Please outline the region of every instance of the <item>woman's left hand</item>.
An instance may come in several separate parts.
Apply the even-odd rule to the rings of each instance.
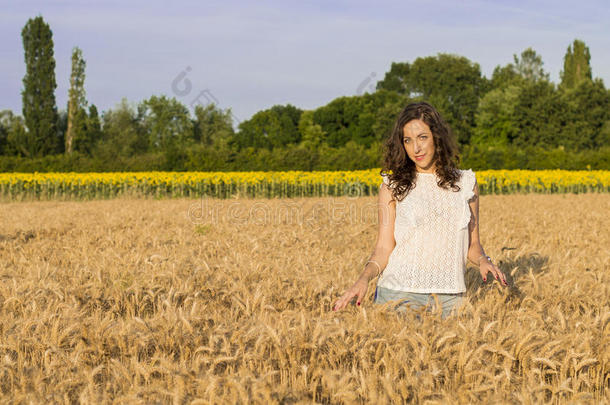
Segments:
[[[484,281],[486,281],[487,275],[490,271],[493,276],[505,286],[509,286],[506,280],[506,277],[499,269],[495,264],[488,260],[481,260],[479,268],[480,273]]]

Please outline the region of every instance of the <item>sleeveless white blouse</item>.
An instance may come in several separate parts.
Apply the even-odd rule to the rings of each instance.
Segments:
[[[417,173],[414,187],[402,201],[396,203],[396,216],[394,230],[396,245],[391,254],[388,262],[377,282],[378,286],[394,290],[421,293],[460,293],[466,291],[464,278],[469,240],[468,226],[471,215],[468,201],[474,196],[475,174],[470,170],[460,170],[461,177],[458,183],[460,191],[455,192],[450,188],[446,190],[437,185],[438,177],[433,173]],[[382,176],[383,182],[390,187],[388,176]]]

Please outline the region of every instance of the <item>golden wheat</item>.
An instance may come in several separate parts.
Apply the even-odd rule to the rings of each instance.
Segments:
[[[0,245],[0,393],[4,402],[27,403],[405,403],[601,403],[610,401],[610,251],[609,194],[551,195],[487,195],[481,198],[481,235],[485,248],[509,277],[511,288],[503,288],[494,280],[484,284],[475,268],[467,271],[468,298],[459,315],[443,320],[437,314],[414,310],[400,315],[372,303],[373,281],[362,308],[353,306],[336,314],[330,305],[356,278],[376,239],[376,197],[309,198],[290,200],[118,200],[78,202],[2,203]]]

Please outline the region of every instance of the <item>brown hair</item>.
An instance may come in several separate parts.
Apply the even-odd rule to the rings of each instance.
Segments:
[[[454,191],[459,191],[460,187],[456,184],[461,176],[457,168],[459,160],[458,149],[454,134],[436,109],[427,102],[409,103],[399,114],[389,138],[386,139],[384,146],[384,161],[380,174],[385,176],[390,169],[389,179],[393,184],[392,191],[394,200],[401,201],[415,185],[416,168],[415,164],[408,156],[404,148],[404,127],[410,120],[419,119],[426,123],[432,132],[435,149],[434,159],[436,168],[436,173],[439,178],[437,183],[439,187],[447,189],[451,187]]]

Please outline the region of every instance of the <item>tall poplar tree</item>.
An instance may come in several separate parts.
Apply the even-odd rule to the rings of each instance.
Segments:
[[[78,47],[74,47],[72,54],[72,65],[70,80],[70,84],[68,106],[68,115],[67,128],[65,136],[65,153],[70,154],[75,150],[83,151],[87,143],[87,121],[86,104],[84,84],[86,63],[82,56],[82,52]]]
[[[19,149],[26,155],[31,157],[40,156],[54,152],[57,145],[57,123],[58,117],[55,96],[56,83],[55,74],[55,63],[51,28],[40,16],[28,20],[22,31],[22,36],[26,67],[26,73],[23,79],[22,102],[22,110],[27,130],[18,141],[20,145]]]
[[[590,54],[589,49],[584,42],[577,39],[576,38],[571,46],[570,44],[564,57],[564,67],[561,73],[561,86],[567,88],[574,88],[579,83],[584,80],[592,80],[592,75],[590,63]]]

